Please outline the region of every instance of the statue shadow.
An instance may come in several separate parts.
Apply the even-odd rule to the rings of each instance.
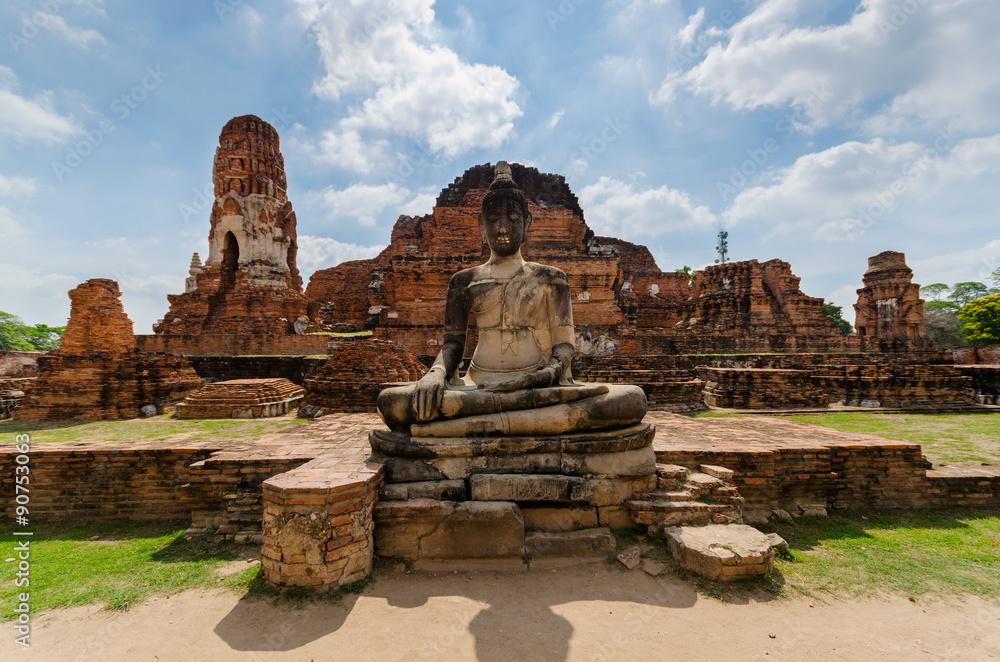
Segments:
[[[413,632],[412,639],[400,639],[409,659],[440,659],[455,655],[471,634],[479,662],[519,659],[567,660],[575,629],[571,620],[587,619],[585,635],[610,654],[648,627],[656,627],[669,617],[669,610],[691,608],[701,598],[694,584],[674,576],[669,569],[659,577],[651,577],[639,570],[625,572],[601,562],[582,566],[501,573],[487,571],[407,574],[380,567],[375,581],[362,592],[365,600],[380,600],[394,609],[393,624],[381,620],[364,625],[363,637],[380,636],[387,631]],[[248,652],[293,650],[340,630],[357,605],[360,596],[347,594],[338,604],[315,600],[296,603],[270,603],[247,594],[216,626],[213,631],[233,649]],[[431,609],[423,614],[407,612],[425,607],[432,602]],[[478,612],[467,622],[460,616],[474,610]],[[619,614],[602,618],[600,613]],[[463,602],[475,605],[452,606]],[[740,601],[721,599],[739,605]]]

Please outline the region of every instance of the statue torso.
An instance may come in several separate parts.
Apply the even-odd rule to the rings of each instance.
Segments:
[[[564,275],[560,270],[528,262],[510,278],[493,278],[485,265],[471,269],[464,291],[467,312],[475,317],[479,337],[466,380],[475,384],[508,379],[518,373],[530,372],[546,364],[550,358],[553,345],[566,339],[554,339],[553,328],[563,326],[561,335],[565,335],[567,325],[572,338],[572,317],[569,309],[568,286]]]

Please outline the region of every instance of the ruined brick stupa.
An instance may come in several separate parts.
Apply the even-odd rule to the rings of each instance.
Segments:
[[[138,417],[141,409],[151,407],[157,412],[162,412],[166,404],[180,399],[203,384],[188,360],[181,357],[149,354],[137,350],[132,323],[122,308],[118,284],[114,280],[97,278],[88,280],[69,292],[71,311],[59,348],[40,357],[38,380],[28,391],[25,400],[15,415],[21,421],[61,420],[68,419],[94,420]]]
[[[231,119],[221,132],[213,166],[215,201],[210,215],[209,250],[203,266],[197,253],[193,258],[185,294],[169,295],[170,310],[154,327],[155,334],[248,333],[286,334],[304,331],[307,312],[306,300],[302,293],[302,281],[296,266],[297,239],[295,214],[286,195],[286,181],[278,134],[273,127],[256,116],[248,115]]]
[[[880,342],[882,351],[908,351],[927,348],[929,343],[925,335],[923,308],[923,301],[920,297],[920,285],[912,283],[913,271],[905,264],[905,255],[899,252],[885,251],[868,259],[868,268],[863,276],[864,287],[857,290],[858,301],[854,306],[856,313],[856,327],[858,336],[876,339]]]

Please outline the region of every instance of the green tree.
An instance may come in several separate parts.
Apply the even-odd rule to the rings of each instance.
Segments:
[[[44,324],[29,326],[20,318],[14,315],[0,311],[0,350],[29,351],[48,351],[58,347],[64,327],[50,327]]]
[[[988,296],[971,301],[961,309],[958,315],[966,341],[972,345],[981,345],[1000,344],[1000,294]]]
[[[938,311],[944,313],[953,315],[957,317],[960,306],[952,301],[926,301],[923,305],[925,315],[931,311]]]
[[[940,300],[943,295],[951,289],[949,286],[943,283],[935,283],[921,287],[920,294],[936,302]]]
[[[832,303],[824,302],[822,308],[824,315],[838,327],[842,336],[850,334],[853,330],[852,325],[842,317],[842,307],[833,305]]]
[[[951,302],[925,302],[924,306],[925,334],[937,347],[942,348],[962,346],[966,344],[962,332],[961,324],[957,315],[957,307]]]
[[[991,273],[990,278],[994,284],[1000,287],[1000,267],[998,267]]]
[[[685,265],[681,268],[679,268],[675,269],[675,272],[681,273],[690,274],[692,270],[692,268],[686,265]]]
[[[980,282],[962,282],[954,285],[948,299],[956,303],[960,308],[965,306],[970,302],[988,295],[988,289],[986,285]]]

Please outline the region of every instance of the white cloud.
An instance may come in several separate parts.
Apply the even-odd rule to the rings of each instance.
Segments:
[[[412,195],[409,190],[394,183],[388,183],[379,185],[353,184],[344,189],[337,189],[331,186],[325,189],[306,193],[307,204],[326,209],[328,218],[335,221],[344,221],[353,220],[364,226],[374,227],[379,217],[387,210],[397,210],[402,206],[412,200]]]
[[[384,140],[373,140],[365,142],[356,130],[327,130],[323,135],[316,157],[319,161],[361,173],[368,173],[385,163],[388,142]]]
[[[35,16],[34,22],[38,25],[47,29],[59,37],[74,45],[86,49],[90,48],[91,44],[97,44],[106,45],[106,40],[99,32],[93,29],[69,26],[61,15],[38,12]]]
[[[0,206],[0,243],[4,245],[5,252],[14,248],[14,241],[31,235],[30,231],[19,223],[8,208]]]
[[[335,101],[348,94],[362,95],[364,101],[351,107],[332,135],[357,137],[370,132],[408,136],[425,143],[432,152],[453,156],[478,148],[497,148],[513,133],[513,121],[523,113],[513,98],[519,82],[499,67],[463,62],[455,52],[435,42],[436,30],[433,0],[402,0],[388,4],[335,2],[328,0],[297,0],[301,17],[310,25],[315,36],[327,75],[313,87],[318,95]],[[354,158],[344,163],[367,163],[364,159]]]
[[[398,213],[413,216],[421,216],[431,213],[436,202],[439,192],[438,188],[430,187],[417,193],[410,199],[397,208]],[[522,165],[533,165],[528,163],[522,163]]]
[[[916,280],[922,284],[934,282],[943,282],[949,284],[970,281],[980,281],[992,286],[990,276],[994,270],[1000,268],[1000,239],[995,239],[975,248],[962,251],[911,260],[909,265],[914,272]]]
[[[548,123],[549,129],[555,128],[566,112],[562,109],[558,110],[551,117]]]
[[[695,206],[686,193],[665,186],[651,189],[638,189],[632,184],[604,176],[595,183],[584,187],[579,194],[580,202],[585,211],[588,224],[599,234],[607,234],[628,239],[652,236],[672,232],[711,228],[717,224],[718,218],[705,206]]]
[[[754,220],[767,223],[775,234],[787,234],[795,230],[812,230],[814,238],[836,241],[850,240],[866,230],[877,219],[908,201],[924,201],[934,196],[947,195],[950,185],[968,182],[983,174],[1000,171],[1000,134],[990,137],[970,139],[952,144],[953,138],[942,134],[931,146],[910,142],[893,144],[880,138],[864,143],[853,141],[800,157],[794,164],[770,174],[770,183],[749,188],[740,192],[723,215],[728,224]]]
[[[160,240],[155,237],[151,238],[133,239],[122,237],[116,237],[97,240],[91,240],[84,242],[86,246],[100,250],[115,252],[121,254],[128,254],[142,249],[150,245],[158,244]]]
[[[4,291],[3,311],[19,316],[29,324],[43,323],[55,326],[63,325],[68,317],[69,311],[69,300],[66,293],[80,281],[72,276],[56,273],[49,273],[9,263],[0,263],[0,287]],[[0,224],[4,215],[0,212]]]
[[[690,16],[687,24],[677,34],[678,41],[681,45],[685,46],[693,42],[697,32],[704,20],[705,14],[705,8],[701,7],[696,13]]]
[[[357,244],[341,242],[331,238],[306,235],[298,236],[299,246],[296,262],[304,278],[317,270],[331,267],[346,261],[375,257],[385,246],[362,246]]]
[[[884,104],[873,113],[864,113],[869,131],[899,130],[915,125],[939,125],[954,120],[962,130],[994,129],[1000,125],[1000,116],[994,111],[1000,104],[1000,42],[1000,14],[991,0],[899,2],[895,0],[864,0],[846,24],[800,27],[794,23],[807,4],[805,0],[766,0],[726,32],[727,41],[708,47],[704,59],[676,80],[667,78],[659,92],[650,96],[653,103],[667,103],[678,81],[696,93],[711,95],[716,102],[724,102],[738,110],[789,104],[801,108],[815,125],[823,126],[842,119],[852,120],[860,104]],[[816,89],[829,90],[830,98],[821,103],[815,103]]]
[[[53,110],[53,95],[51,91],[40,92],[32,100],[17,94],[20,86],[18,78],[9,67],[0,66],[0,135],[10,135],[20,139],[35,139],[47,142],[56,142],[77,133],[80,129],[71,117],[62,116]]]
[[[36,180],[18,176],[6,177],[0,173],[0,197],[10,197],[29,196],[35,193],[37,186]]]

